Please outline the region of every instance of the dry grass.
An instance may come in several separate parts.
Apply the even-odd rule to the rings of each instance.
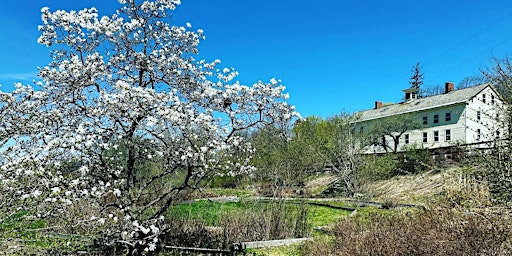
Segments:
[[[362,191],[365,197],[372,200],[381,201],[392,201],[398,203],[425,204],[424,205],[435,203],[441,195],[445,195],[447,190],[453,189],[457,186],[461,176],[460,168],[451,168],[451,169],[439,171],[431,171],[419,174],[413,175],[398,176],[388,180],[372,182],[367,182],[362,185]]]
[[[268,203],[254,203],[249,207],[241,208],[236,211],[220,211],[215,214],[220,216],[215,226],[208,226],[203,220],[191,218],[171,218],[167,220],[170,232],[165,236],[164,243],[168,245],[191,247],[212,248],[221,248],[228,249],[230,244],[237,242],[270,240],[290,238],[298,238],[308,236],[311,229],[311,225],[308,219],[308,206],[305,204],[288,204],[284,201],[277,201]]]
[[[512,255],[512,229],[509,217],[489,213],[461,212],[450,210],[428,210],[419,213],[388,216],[376,215],[369,218],[348,218],[337,223],[330,232],[333,237],[332,241],[312,242],[304,247],[304,255],[436,255]]]
[[[458,167],[438,172],[432,171],[415,175],[399,176],[385,181],[369,182],[365,184],[364,191],[367,198],[391,205],[398,203],[424,204],[430,207],[423,211],[411,211],[386,215],[379,214],[367,215],[358,215],[338,221],[329,232],[329,238],[315,241],[304,246],[303,255],[462,255],[512,255],[512,214],[510,209],[498,208],[492,208],[492,196],[486,183],[480,182],[470,175],[471,170]]]
[[[339,179],[339,177],[335,175],[331,174],[326,174],[328,175],[321,175],[307,182],[306,183],[305,188],[310,194],[314,195],[319,194],[322,192]]]

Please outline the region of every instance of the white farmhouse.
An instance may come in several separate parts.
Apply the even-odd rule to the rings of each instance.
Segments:
[[[386,118],[403,114],[411,114],[418,123],[420,128],[403,132],[400,136],[398,142],[398,152],[413,147],[430,149],[435,155],[450,158],[454,145],[474,145],[482,148],[487,143],[503,136],[505,129],[502,122],[505,118],[505,104],[503,99],[492,85],[487,83],[472,87],[458,90],[454,90],[454,83],[446,82],[444,94],[421,98],[417,97],[418,89],[410,88],[405,90],[405,101],[397,104],[387,105],[377,101],[373,109],[359,112],[360,117],[355,129],[362,131],[374,125],[379,125],[379,122]],[[375,145],[367,148],[366,153],[385,153],[383,146]],[[396,144],[389,135],[384,141],[390,145]]]

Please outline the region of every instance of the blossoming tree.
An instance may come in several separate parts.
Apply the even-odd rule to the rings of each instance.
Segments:
[[[199,42],[204,39],[202,30],[193,31],[188,23],[183,27],[169,24],[171,11],[179,4],[180,0],[119,0],[121,6],[114,15],[100,17],[95,8],[78,11],[52,11],[43,7],[40,43],[52,48],[53,61],[38,71],[42,81],[33,86],[18,85],[13,93],[0,92],[0,105],[1,187],[4,206],[15,204],[29,206],[34,215],[44,217],[62,213],[86,200],[91,208],[99,209],[95,214],[84,213],[74,222],[97,226],[108,243],[125,245],[129,254],[148,253],[158,249],[161,237],[167,231],[163,217],[181,191],[199,186],[200,182],[216,175],[232,174],[251,171],[248,161],[252,151],[250,145],[239,135],[241,131],[255,128],[263,124],[289,121],[299,115],[285,102],[288,97],[279,81],[272,79],[269,83],[259,82],[249,87],[236,81],[237,72],[231,69],[218,70],[219,60],[209,62],[195,59]]]

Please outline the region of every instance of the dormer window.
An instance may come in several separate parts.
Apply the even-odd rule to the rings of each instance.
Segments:
[[[406,102],[411,101],[418,98],[419,88],[409,88],[402,91],[405,92],[405,100]]]
[[[413,93],[406,93],[406,100],[410,100],[415,99],[417,98],[417,94]]]

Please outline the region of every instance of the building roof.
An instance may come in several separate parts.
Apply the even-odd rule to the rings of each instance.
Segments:
[[[492,85],[488,83],[477,85],[477,86],[456,90],[446,93],[423,98],[416,99],[391,105],[380,107],[376,109],[365,110],[356,113],[360,115],[359,121],[364,121],[376,119],[384,117],[426,110],[436,108],[463,103],[469,101],[485,88]]]

